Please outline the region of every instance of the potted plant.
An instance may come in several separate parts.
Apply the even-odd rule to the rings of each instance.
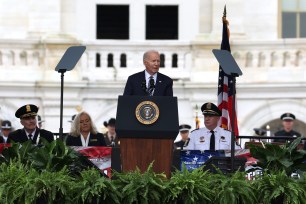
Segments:
[[[258,159],[258,163],[254,166],[258,166],[265,170],[273,172],[280,171],[285,171],[289,175],[298,171],[299,170],[306,171],[306,163],[304,162],[306,159],[306,151],[297,149],[298,144],[300,144],[302,137],[295,139],[292,143],[288,144],[282,146],[268,143],[264,144],[264,146],[260,146],[250,145],[250,150],[251,154],[254,158]]]
[[[258,176],[253,185],[256,190],[259,201],[265,204],[270,204],[270,203],[274,204],[289,203],[306,203],[305,199],[306,197],[306,187],[305,180],[294,179],[287,175],[286,171],[276,171],[262,174]]]
[[[166,179],[166,175],[162,173],[160,174],[155,173],[152,168],[153,164],[152,162],[143,174],[138,168],[134,171],[129,172],[125,173],[121,173],[115,172],[114,175],[115,180],[113,180],[114,184],[118,187],[117,188],[119,192],[120,190],[122,197],[121,203],[137,203],[146,204],[153,203],[157,204],[159,203],[163,203],[162,201],[165,196],[165,191],[166,187],[164,186],[164,182]]]
[[[74,200],[78,203],[101,203],[120,204],[121,197],[121,193],[116,187],[112,181],[101,174],[97,169],[92,168],[87,170],[83,170],[80,174],[80,176],[76,179],[75,190],[74,188],[75,194],[75,199]]]
[[[203,171],[203,168],[198,168],[192,171],[188,171],[188,170],[184,164],[181,171],[176,170],[172,175],[169,181],[166,186],[167,188],[167,194],[165,198],[165,203],[183,203],[187,204],[198,203],[212,203],[214,195],[213,190],[209,186],[209,177],[211,176],[207,171]]]
[[[214,198],[212,203],[221,203],[219,204],[228,203],[246,203],[250,204],[257,203],[257,199],[255,191],[255,188],[253,187],[252,182],[246,179],[246,175],[245,172],[236,171],[235,173],[231,174],[223,174],[220,169],[217,174],[213,174],[209,177],[210,179],[210,183],[209,188],[214,190]]]

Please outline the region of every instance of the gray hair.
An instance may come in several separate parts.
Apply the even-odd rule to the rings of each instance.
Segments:
[[[91,125],[90,133],[93,134],[97,134],[97,129],[94,123],[93,122],[91,117],[87,112],[83,111],[76,115],[76,116],[73,121],[71,128],[70,133],[69,133],[71,136],[78,137],[81,135],[80,128],[80,119],[81,115],[87,115],[89,117]]]
[[[149,54],[154,53],[158,53],[159,55],[159,52],[155,50],[150,50],[146,51],[143,55],[143,61],[144,61],[148,58]]]

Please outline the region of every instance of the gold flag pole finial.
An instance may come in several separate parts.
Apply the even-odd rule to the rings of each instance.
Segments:
[[[226,4],[224,7],[223,17],[226,18]]]

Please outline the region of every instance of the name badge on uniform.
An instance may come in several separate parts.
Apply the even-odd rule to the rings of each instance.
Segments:
[[[199,138],[200,142],[201,143],[205,142],[205,138],[206,137],[202,136]]]
[[[96,142],[98,140],[96,139],[90,139],[91,142]]]

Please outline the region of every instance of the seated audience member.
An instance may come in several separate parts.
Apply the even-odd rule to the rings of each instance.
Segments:
[[[293,130],[294,123],[295,117],[296,116],[291,113],[283,113],[280,118],[282,121],[282,123],[283,129],[275,133],[274,136],[278,136],[293,137],[301,137],[301,135],[300,133]],[[286,141],[286,139],[274,139],[273,142],[278,142],[285,143]]]
[[[40,143],[40,139],[43,138],[47,140],[48,142],[52,142],[54,139],[53,133],[51,132],[37,127],[37,122],[36,118],[38,110],[38,107],[32,104],[28,104],[21,107],[16,111],[15,116],[18,118],[20,118],[20,122],[23,126],[23,128],[12,132],[8,135],[8,138],[7,143],[10,143],[11,141],[23,143],[29,140],[31,140],[33,144],[38,144]]]
[[[90,146],[106,146],[104,138],[102,133],[98,133],[97,129],[88,113],[84,111],[76,115],[72,123],[71,130],[69,134],[66,139],[66,145],[71,146],[81,146],[85,147]]]
[[[0,143],[7,143],[8,136],[9,134],[12,130],[11,122],[8,120],[3,120],[1,124],[1,132]]]
[[[203,128],[196,129],[191,132],[189,136],[190,140],[188,145],[185,149],[192,150],[227,150],[231,149],[231,132],[220,127],[218,125],[219,118],[221,117],[221,112],[215,104],[211,103],[206,103],[202,105],[201,110],[204,116],[204,123],[205,127]]]
[[[177,149],[182,149],[188,145],[189,139],[189,132],[191,128],[191,126],[186,124],[183,124],[179,126],[179,131],[181,138],[181,140],[177,142],[174,143],[174,148]]]
[[[105,141],[107,146],[113,146],[111,147],[119,146],[120,143],[116,134],[115,127],[116,119],[114,118],[110,118],[108,122],[106,121],[104,122],[104,126],[107,127],[108,130],[107,131],[104,135]]]

